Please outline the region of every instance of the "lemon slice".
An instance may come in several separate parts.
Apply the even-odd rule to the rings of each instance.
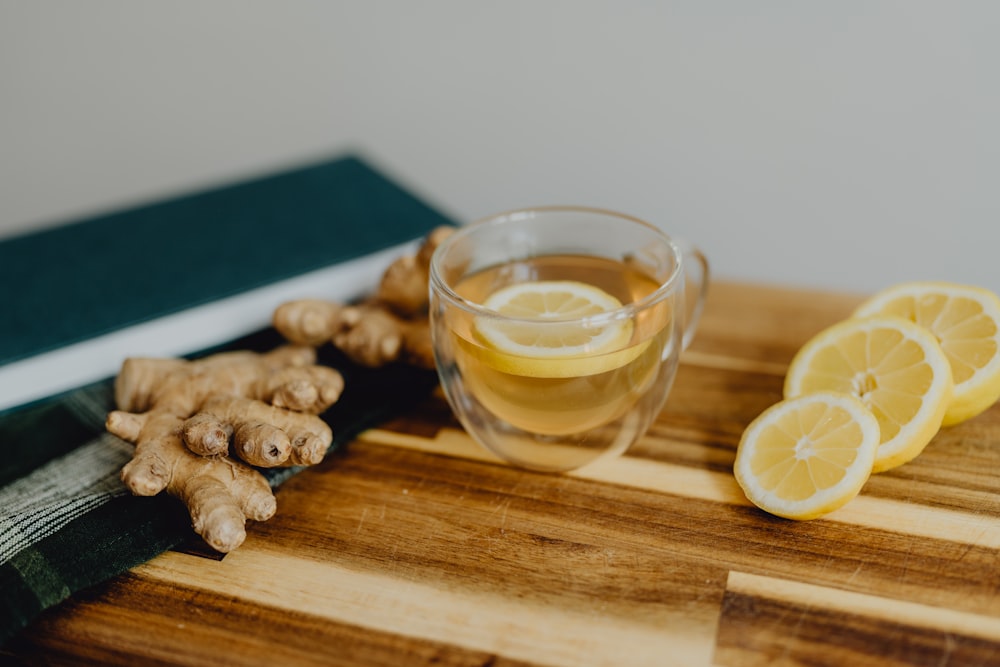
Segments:
[[[481,360],[502,371],[521,376],[560,378],[592,375],[621,367],[638,356],[649,342],[628,347],[634,327],[631,319],[589,322],[585,319],[623,307],[617,298],[595,286],[577,281],[530,281],[510,285],[492,293],[482,305],[505,317],[478,316],[474,321],[475,337],[486,347],[473,351]]]
[[[952,425],[978,415],[1000,399],[1000,298],[994,293],[982,288],[943,282],[907,282],[888,288],[876,294],[860,306],[856,312],[857,316],[888,314],[903,317],[929,329],[939,341],[950,363],[955,384],[953,399],[945,414],[943,425]]]
[[[870,475],[880,440],[879,424],[875,417],[859,399],[851,395],[828,392],[817,392],[777,403],[763,412],[745,429],[738,448],[734,467],[735,477],[749,500],[762,509],[774,515],[800,520],[816,518],[841,507],[858,494]]]
[[[877,316],[868,318],[853,318],[838,323],[819,333],[802,347],[792,361],[785,379],[784,396],[790,398],[818,391],[836,391],[855,395],[873,412],[879,424],[881,437],[873,471],[878,472],[900,465],[916,457],[939,430],[943,417],[952,397],[953,387],[950,365],[936,338],[927,329],[901,317]]]

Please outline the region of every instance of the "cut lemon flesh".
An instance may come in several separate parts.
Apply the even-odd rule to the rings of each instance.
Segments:
[[[819,333],[802,347],[792,361],[785,379],[784,396],[790,398],[820,391],[844,392],[857,397],[873,413],[879,424],[881,439],[873,467],[875,473],[898,466],[916,457],[939,430],[946,410],[952,399],[953,385],[950,365],[936,338],[926,328],[905,319],[889,315],[845,320]]]
[[[856,316],[883,314],[899,316],[914,322],[930,330],[938,340],[950,364],[955,385],[953,399],[944,416],[943,425],[952,425],[978,415],[1000,399],[1000,298],[994,293],[982,288],[951,283],[926,281],[902,283],[878,292],[857,309]]]
[[[801,520],[816,518],[839,508],[857,495],[870,476],[880,440],[879,424],[874,415],[859,399],[851,395],[831,392],[817,392],[779,402],[763,412],[745,429],[738,448],[734,469],[735,477],[749,500],[762,509],[774,515]]]
[[[484,347],[471,351],[481,360],[502,371],[516,375],[554,378],[593,375],[618,368],[632,361],[643,352],[649,342],[628,346],[634,327],[631,319],[599,320],[592,322],[587,319],[621,308],[623,304],[615,297],[592,285],[576,281],[531,281],[510,285],[495,292],[486,299],[483,306],[503,317],[477,316],[474,323],[474,335]]]

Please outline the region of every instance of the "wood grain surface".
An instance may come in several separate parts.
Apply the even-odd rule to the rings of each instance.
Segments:
[[[1000,654],[1000,406],[938,435],[912,463],[871,478],[860,496],[839,511],[813,522],[792,522],[769,516],[747,503],[730,472],[741,431],[759,412],[780,399],[784,371],[795,350],[814,333],[847,315],[860,297],[719,282],[713,287],[698,336],[683,358],[669,403],[647,436],[622,457],[567,475],[536,474],[504,466],[472,442],[457,426],[440,396],[362,437],[321,465],[293,478],[279,489],[277,517],[251,526],[246,544],[221,560],[173,551],[56,607],[23,632],[0,656],[26,664],[344,665],[999,665]]]

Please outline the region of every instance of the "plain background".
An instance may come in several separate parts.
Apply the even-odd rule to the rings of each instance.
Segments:
[[[505,0],[501,3],[448,0],[403,1],[89,0],[0,0],[0,238],[354,150],[462,223],[513,207],[566,203],[606,207],[641,216],[704,248],[721,278],[868,293],[897,280],[934,278],[979,284],[1000,292],[1000,2],[970,1],[691,2]]]

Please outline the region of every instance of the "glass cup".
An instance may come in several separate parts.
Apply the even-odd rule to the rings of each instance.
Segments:
[[[435,361],[443,390],[459,422],[474,439],[507,462],[532,470],[563,472],[621,453],[642,436],[663,407],[675,377],[679,356],[694,334],[707,291],[709,268],[706,257],[696,248],[677,243],[658,228],[636,218],[605,210],[577,207],[546,207],[508,212],[457,229],[434,253],[430,268],[430,319]]]

